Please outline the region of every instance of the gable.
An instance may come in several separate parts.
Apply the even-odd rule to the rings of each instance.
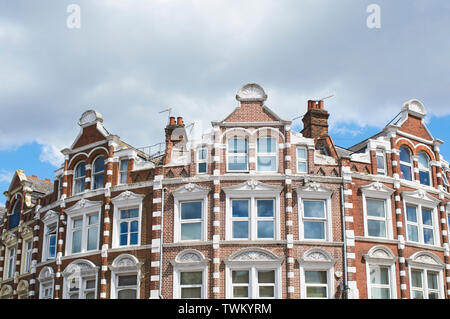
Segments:
[[[407,118],[402,124],[399,129],[403,132],[406,133],[428,140],[433,140],[433,138],[430,134],[428,130],[420,118],[413,116],[409,114]]]
[[[79,137],[77,138],[72,146],[72,150],[73,149],[87,145],[97,142],[102,141],[106,141],[106,139],[104,135],[98,130],[96,125],[86,127],[82,128],[82,131]]]
[[[276,122],[280,121],[280,118],[262,104],[258,102],[241,102],[241,105],[234,110],[229,116],[225,118],[224,122]]]

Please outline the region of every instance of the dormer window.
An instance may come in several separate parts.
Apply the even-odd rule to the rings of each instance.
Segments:
[[[401,147],[400,148],[400,160],[401,178],[412,181],[412,170],[411,153],[409,149],[403,146]]]
[[[387,175],[386,164],[386,158],[385,153],[383,150],[379,149],[376,152],[377,169],[378,175]]]
[[[84,192],[85,184],[86,173],[85,168],[85,162],[81,162],[76,166],[75,170],[74,181],[74,194],[78,194],[79,193]]]
[[[427,156],[425,152],[420,152],[418,155],[419,178],[421,184],[430,186],[430,168],[428,154]]]
[[[100,156],[94,161],[93,170],[93,189],[103,188],[104,186],[104,175],[105,163],[104,156]]]
[[[269,137],[263,137],[257,139],[257,171],[262,172],[277,172],[277,143],[275,138]]]
[[[235,136],[235,137],[229,139],[228,142],[227,165],[227,170],[233,172],[243,172],[248,171],[248,143],[247,139],[243,137],[239,137]]]
[[[13,208],[12,214],[10,215],[9,222],[9,229],[11,229],[18,226],[20,221],[21,205],[21,200],[17,200]]]

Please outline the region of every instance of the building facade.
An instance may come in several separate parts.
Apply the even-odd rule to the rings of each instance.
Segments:
[[[165,142],[153,147],[137,149],[104,129],[102,116],[93,110],[87,111],[79,119],[80,132],[70,147],[61,151],[65,157],[64,165],[56,171],[53,184],[17,170],[5,195],[8,200],[0,222],[0,298],[79,299],[162,298],[279,298],[287,299],[402,298],[449,299],[450,271],[448,231],[450,211],[449,166],[438,150],[443,141],[434,138],[424,124],[425,109],[419,101],[411,100],[403,105],[400,115],[379,133],[347,149],[335,145],[328,133],[328,114],[322,101],[308,101],[301,133],[291,129],[292,121],[282,119],[266,106],[267,95],[258,84],[247,84],[235,95],[239,105],[223,120],[211,122],[210,130],[194,137],[189,136],[182,117],[170,117],[165,130]]]

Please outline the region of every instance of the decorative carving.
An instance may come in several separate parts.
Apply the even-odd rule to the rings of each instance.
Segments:
[[[197,262],[201,261],[201,257],[197,254],[193,252],[189,252],[180,256],[178,259],[179,262],[183,262],[188,263],[193,262]]]
[[[196,187],[194,184],[190,183],[185,185],[185,189],[190,192],[193,192]]]
[[[387,258],[391,259],[392,257],[385,251],[381,249],[378,249],[374,251],[371,255],[371,257],[380,258]]]
[[[93,110],[89,110],[85,112],[84,112],[78,122],[79,125],[82,126],[88,124],[92,124],[99,121],[99,122],[103,122],[103,119],[101,114]]]
[[[31,228],[27,226],[25,226],[20,230],[18,231],[21,231],[22,237],[26,237],[32,234],[33,232]]]
[[[432,257],[425,255],[420,255],[422,256],[418,256],[415,260],[415,261],[428,264],[436,264],[434,265],[438,264]]]
[[[274,259],[273,257],[266,253],[261,251],[248,251],[240,254],[236,256],[233,260],[238,261],[255,261],[259,260],[266,261],[273,261]]]
[[[254,180],[249,180],[248,182],[247,180],[247,185],[253,190],[255,190],[259,183],[258,181]]]
[[[136,265],[135,261],[130,258],[126,257],[124,257],[117,263],[117,267],[129,267],[134,266]]]
[[[267,96],[262,87],[257,84],[248,84],[244,86],[237,92],[236,99],[241,102],[244,101],[258,101],[262,102],[266,100]]]
[[[316,251],[316,252],[309,253],[306,257],[305,255],[305,260],[312,261],[329,261],[329,259],[325,254]]]
[[[383,188],[383,185],[379,182],[378,181],[372,184],[375,189],[379,191]]]

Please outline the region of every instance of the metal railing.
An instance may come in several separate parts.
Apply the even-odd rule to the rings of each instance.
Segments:
[[[142,152],[146,154],[150,160],[155,158],[164,154],[165,150],[165,143],[163,142],[161,143],[159,143],[149,146],[138,148],[137,149]]]

